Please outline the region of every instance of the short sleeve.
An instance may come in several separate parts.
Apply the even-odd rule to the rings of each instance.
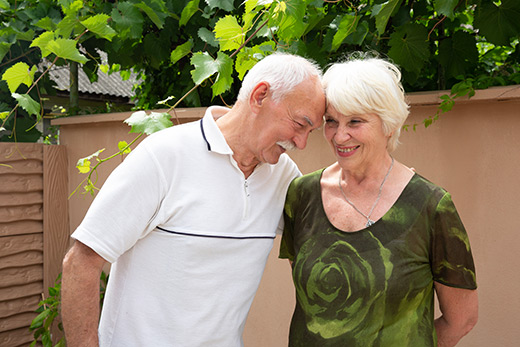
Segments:
[[[440,283],[448,286],[466,289],[477,289],[475,268],[468,236],[449,193],[446,192],[437,204],[433,226],[432,235],[432,269],[434,280]]]
[[[296,180],[293,180],[288,188],[284,210],[283,219],[284,217],[284,230],[282,236],[280,248],[279,257],[280,258],[288,259],[292,261],[294,260],[295,253],[294,248],[294,212],[296,208],[298,188],[297,190],[296,185]]]
[[[158,224],[154,220],[157,215],[161,200],[167,185],[163,174],[158,168],[157,162],[153,154],[146,146],[149,142],[148,137],[111,173],[91,205],[84,219],[72,235],[73,238],[87,245],[106,260],[112,263],[116,261],[118,257],[129,249],[141,238],[151,231]]]

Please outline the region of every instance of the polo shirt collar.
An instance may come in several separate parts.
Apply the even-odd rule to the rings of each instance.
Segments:
[[[233,152],[227,143],[224,137],[216,123],[216,119],[226,113],[230,109],[220,106],[210,106],[206,111],[204,117],[200,120],[200,124],[201,134],[207,145],[209,151],[215,152],[221,154],[228,154],[232,156]]]

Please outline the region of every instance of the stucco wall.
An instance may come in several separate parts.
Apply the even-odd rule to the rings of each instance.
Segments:
[[[520,319],[520,297],[515,294],[520,284],[520,277],[517,270],[520,266],[520,258],[516,256],[520,243],[519,223],[514,219],[519,209],[520,186],[515,180],[520,171],[520,86],[493,88],[479,92],[471,99],[457,102],[454,109],[428,128],[418,127],[416,131],[402,132],[400,148],[393,155],[405,164],[415,168],[417,172],[450,191],[468,231],[476,263],[480,302],[480,320],[474,329],[458,346],[517,346],[520,336],[517,324]],[[246,325],[244,340],[247,347],[286,346],[288,327],[294,304],[293,288],[288,262],[277,259],[279,238],[276,238],[263,279]],[[119,140],[131,140],[134,136],[128,133],[129,128],[121,122],[130,114],[114,114],[77,117],[52,121],[61,125],[60,142],[67,147],[69,160],[69,183],[70,191],[76,188],[82,178],[74,167],[77,160],[105,147],[108,154],[115,152]],[[316,131],[311,136],[306,150],[290,154],[305,174],[332,163],[334,158],[320,131]],[[407,96],[412,107],[408,124],[418,123],[434,113],[441,93],[415,93]],[[91,201],[91,196],[77,195],[69,200],[71,232],[79,224]],[[204,109],[180,111],[181,118],[186,121],[200,117]],[[117,160],[108,163],[100,170],[99,183],[103,182],[107,175],[118,164]]]

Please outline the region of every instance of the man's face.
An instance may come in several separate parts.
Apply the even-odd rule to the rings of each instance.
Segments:
[[[264,101],[264,105],[259,115],[260,122],[258,128],[259,133],[257,144],[254,150],[256,158],[261,162],[272,164],[276,164],[281,154],[293,148],[303,149],[306,145],[308,136],[311,131],[321,126],[326,107],[324,94],[319,80],[317,78],[305,81],[296,87],[288,94],[276,103],[268,96]]]

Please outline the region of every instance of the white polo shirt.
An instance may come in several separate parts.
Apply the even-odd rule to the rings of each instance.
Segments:
[[[246,180],[232,157],[232,153],[212,116],[213,107],[208,109],[202,120],[166,129],[149,136],[113,171],[89,209],[85,218],[71,237],[87,245],[108,261],[113,263],[99,329],[101,346],[243,346],[242,334],[247,314],[258,286],[280,221],[287,188],[292,179],[300,174],[295,164],[284,153],[276,165],[260,164]]]

